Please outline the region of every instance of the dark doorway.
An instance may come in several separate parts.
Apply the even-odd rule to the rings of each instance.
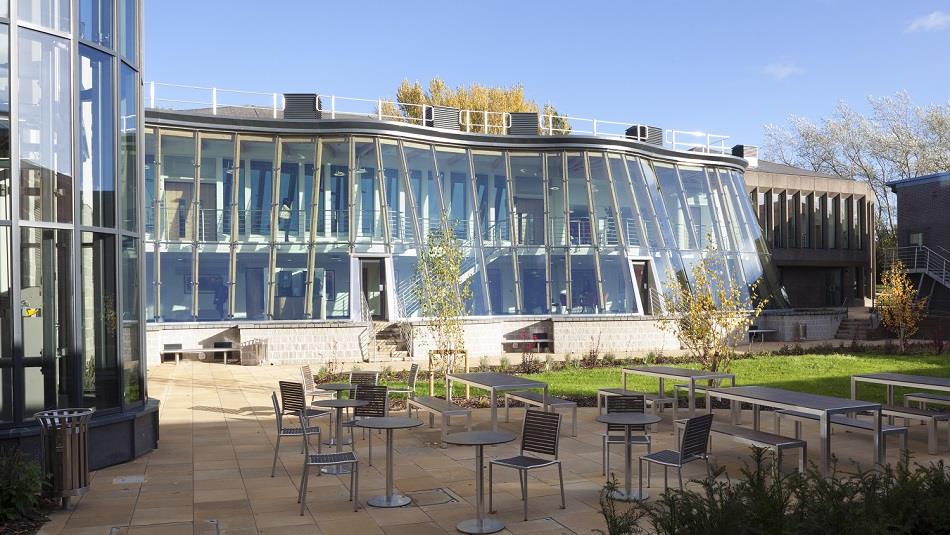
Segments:
[[[361,286],[364,299],[373,320],[378,321],[387,319],[386,282],[384,259],[379,258],[371,259],[360,259],[361,273]]]

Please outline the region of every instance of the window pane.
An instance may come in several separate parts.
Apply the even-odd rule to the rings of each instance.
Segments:
[[[316,150],[315,142],[284,142],[282,146],[279,197],[281,204],[279,211],[278,241],[293,242],[304,242],[309,241],[313,200],[314,175],[315,169],[314,159]]]
[[[649,165],[644,162],[641,167],[641,161],[634,157],[628,156],[626,160],[630,182],[639,212],[639,217],[644,226],[647,242],[651,248],[660,248],[664,246],[657,217],[657,212],[647,188],[647,182],[644,174],[645,170],[655,184],[655,179],[652,174],[652,170]]]
[[[485,258],[488,263],[487,270],[489,293],[492,314],[498,315],[517,314],[514,274],[512,259],[510,249],[504,248],[485,249]]]
[[[123,298],[121,314],[123,320],[138,320],[140,316],[139,274],[140,244],[138,239],[130,237],[122,237],[122,255],[122,282]]]
[[[155,270],[155,257],[154,244],[150,243],[146,243],[145,254],[145,318],[147,322],[154,322],[157,314],[156,307],[156,300],[157,284]]]
[[[79,0],[79,35],[83,39],[97,43],[108,48],[112,48],[113,14],[113,0]]]
[[[712,210],[708,185],[704,168],[681,166],[679,172],[688,209],[689,218],[692,224],[693,234],[697,240],[700,248],[705,248],[709,245],[716,247],[721,246],[714,225],[714,218]]]
[[[122,237],[121,263],[123,286],[123,299],[121,315],[122,319],[122,347],[121,352],[123,375],[123,390],[126,404],[132,404],[143,399],[142,382],[140,324],[140,291],[139,275],[140,243],[138,239],[130,237]],[[152,286],[146,284],[146,292],[151,293]],[[154,309],[153,298],[149,298],[152,308]]]
[[[553,249],[550,254],[551,286],[551,294],[555,309],[551,312],[561,314],[566,314],[569,310],[567,283],[567,262],[566,251],[563,249]]]
[[[81,224],[111,228],[115,225],[114,138],[114,122],[112,76],[112,57],[87,46],[80,45],[80,102],[79,107],[81,206]]]
[[[478,204],[479,225],[483,240],[486,245],[510,245],[509,222],[508,186],[503,154],[494,152],[473,151],[473,161],[475,172],[476,200]]]
[[[545,267],[546,257],[542,251],[538,254],[521,253],[518,257],[518,263],[520,268],[523,314],[546,314],[550,311],[547,292],[546,271]]]
[[[356,219],[356,239],[360,241],[381,241],[383,237],[382,215],[379,192],[377,182],[377,153],[374,141],[370,139],[355,139],[355,160],[354,164],[355,186],[355,192],[354,197],[356,205],[354,212]]]
[[[227,242],[231,240],[232,228],[232,211],[234,188],[234,138],[230,135],[201,134],[201,160],[199,189],[198,222],[199,242]]]
[[[83,404],[101,409],[119,406],[118,397],[117,310],[115,276],[115,236],[88,232],[82,232],[82,346],[84,350],[83,381]]]
[[[433,157],[429,146],[411,143],[405,143],[404,148],[407,165],[407,169],[414,197],[417,215],[420,226],[420,232],[427,236],[430,230],[440,228],[441,222],[441,203],[439,185],[436,180]],[[425,242],[424,238],[419,240]]]
[[[235,289],[234,300],[234,317],[238,319],[266,319],[266,302],[269,261],[269,250],[267,246],[248,246],[239,247],[236,256]]]
[[[600,260],[603,279],[605,299],[604,311],[608,313],[635,313],[639,312],[634,294],[635,288],[632,281],[629,263],[622,255],[617,254],[609,255],[601,254]]]
[[[349,143],[341,141],[325,141],[321,143],[320,186],[317,217],[318,217],[317,228],[318,236],[339,240],[349,240]]]
[[[71,252],[69,231],[29,228],[21,228],[20,276],[21,324],[23,336],[23,357],[25,380],[25,394],[24,416],[30,419],[35,412],[47,409],[66,407],[79,401],[68,396],[79,383],[80,378],[75,377],[77,355],[70,351],[70,327],[73,320],[71,298],[72,294],[71,275],[74,270]]]
[[[5,24],[0,24],[0,219],[11,219],[10,196],[11,191],[10,166],[10,109],[9,66],[9,27]],[[6,9],[6,0],[0,0],[0,4]]]
[[[347,319],[350,314],[350,259],[346,249],[336,251],[320,252],[316,255],[316,269],[314,282],[313,305],[313,317],[321,319]]]
[[[441,193],[445,208],[445,217],[449,225],[454,231],[456,237],[462,240],[467,240],[471,238],[469,231],[471,224],[472,210],[470,200],[468,180],[469,174],[469,162],[467,152],[463,149],[444,147],[436,147],[436,153],[441,189]]]
[[[136,61],[137,14],[136,12],[137,0],[119,0],[120,47],[122,56],[133,63]]]
[[[412,243],[415,239],[415,231],[408,192],[406,188],[405,175],[403,171],[402,154],[396,141],[380,139],[380,148],[382,157],[387,209],[388,213],[391,239],[394,243]]]
[[[270,239],[271,227],[271,214],[275,148],[273,141],[248,141],[242,140],[240,146],[241,169],[240,174],[238,209],[239,233],[242,239],[257,241],[265,241]]]
[[[11,278],[10,273],[11,267],[11,232],[10,227],[0,227],[0,360],[3,364],[0,368],[0,422],[10,422],[13,418],[13,403],[16,398],[13,388],[12,345],[13,314],[12,307]]]
[[[71,111],[69,57],[68,41],[30,30],[20,29],[18,41],[19,76],[18,85],[18,127],[21,174],[21,218],[28,220],[72,222]],[[21,0],[21,7],[25,4],[29,7],[31,2]]]
[[[657,163],[654,166],[656,174],[659,196],[665,208],[666,220],[670,226],[676,243],[680,249],[694,249],[698,246],[688,222],[687,208],[684,202],[683,192],[675,169],[672,165]]]
[[[611,194],[605,159],[601,154],[589,154],[589,165],[591,184],[592,204],[597,232],[599,246],[615,246],[619,245],[614,206]]]
[[[197,321],[214,321],[225,320],[230,316],[229,307],[229,276],[230,254],[227,246],[219,245],[202,245],[198,255],[197,302]]]
[[[462,266],[463,280],[468,279],[470,286],[470,296],[465,305],[465,309],[469,315],[487,315],[488,311],[485,306],[483,276],[483,271],[474,248],[463,247],[462,252],[463,256],[462,261]]]
[[[510,164],[513,180],[513,189],[516,236],[518,245],[544,245],[544,200],[545,194],[543,178],[542,161],[540,155],[511,155]]]
[[[119,163],[119,187],[122,197],[122,218],[123,228],[132,231],[138,231],[138,159],[137,155],[138,109],[137,97],[138,93],[135,72],[123,63],[120,68],[120,93],[119,112],[120,116]]]
[[[160,309],[161,321],[170,322],[192,321],[192,305],[193,279],[192,268],[193,258],[190,246],[173,244],[168,246],[169,250],[160,251]]]
[[[592,245],[592,231],[586,179],[586,173],[583,156],[578,154],[568,155],[567,178],[568,184],[569,230],[571,245]]]
[[[144,137],[144,146],[145,158],[144,167],[144,178],[145,200],[144,205],[145,227],[145,239],[149,240],[156,239],[155,217],[156,183],[156,137],[152,129],[146,129]]]
[[[547,191],[549,231],[548,239],[551,245],[563,246],[567,245],[566,220],[564,216],[565,204],[565,186],[562,161],[562,155],[558,153],[546,155],[547,173]]]
[[[70,32],[70,4],[69,0],[19,0],[17,8],[17,14],[20,20],[63,32]]]
[[[627,175],[627,170],[621,155],[614,154],[608,154],[608,162],[613,189],[617,200],[619,211],[619,223],[629,247],[638,247],[642,245],[639,217],[638,212]]]
[[[573,250],[570,257],[571,263],[571,300],[573,313],[593,314],[600,312],[600,302],[593,250],[587,247],[588,251],[575,254]]]
[[[306,295],[306,286],[308,255],[308,247],[301,245],[280,245],[277,249],[274,291],[273,318],[279,320],[294,320],[305,319],[304,306]]]
[[[413,252],[394,253],[393,260],[393,265],[399,316],[403,318],[418,316],[420,312],[420,306],[415,289],[417,282],[418,259]],[[314,317],[317,317],[316,298],[315,299]]]
[[[161,152],[161,205],[160,212],[162,217],[160,239],[167,241],[192,241],[194,233],[194,210],[195,150],[193,133],[162,131],[160,136]]]

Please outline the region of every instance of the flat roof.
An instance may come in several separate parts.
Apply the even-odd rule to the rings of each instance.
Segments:
[[[846,178],[822,173],[784,164],[760,159],[757,167],[751,167],[746,170],[747,173],[752,172],[758,172],[780,174],[814,177],[828,179],[849,180],[853,181],[853,178]]]
[[[946,171],[942,172],[889,182],[886,184],[894,193],[900,187],[915,185],[919,185],[932,182],[940,182],[946,180],[950,180],[950,171]]]

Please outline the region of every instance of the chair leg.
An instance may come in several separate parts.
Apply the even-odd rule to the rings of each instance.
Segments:
[[[608,462],[607,441],[606,443],[607,437],[603,435],[602,440],[602,475],[606,476],[608,472]]]
[[[353,500],[354,502],[354,512],[358,511],[359,505],[359,495],[358,491],[359,487],[359,462],[353,463],[354,482],[352,487],[354,496]]]
[[[522,488],[523,509],[524,513],[523,518],[526,522],[528,518],[528,496],[527,491],[528,479],[528,475],[527,471],[524,471],[524,482]]]
[[[356,472],[355,468],[351,463],[350,480],[349,497],[349,501],[354,501],[354,490],[355,476]]]
[[[648,478],[649,480],[652,476],[652,463],[648,463]],[[647,452],[649,456],[652,452],[652,442],[647,442]]]
[[[493,464],[491,461],[489,464],[489,494],[488,511],[490,514],[495,512],[493,506]]]
[[[664,490],[668,490],[668,467],[664,465]]]
[[[680,466],[681,467],[677,467],[677,471],[679,483],[679,487],[682,492],[684,489],[683,481],[682,476],[682,467]]]
[[[317,440],[318,438],[317,448],[318,454],[322,454],[322,428],[321,431],[317,433]]]
[[[300,516],[303,516],[306,505],[306,500],[308,477],[309,468],[309,464],[305,464],[303,473],[301,481],[300,498]]]
[[[510,422],[510,413],[509,398],[506,394],[504,398],[505,417],[505,421],[506,423]]]
[[[274,456],[272,468],[272,472],[271,477],[275,477],[276,465],[278,456],[279,448],[281,437],[282,436],[278,435],[275,445],[274,450]]]
[[[577,435],[577,408],[576,404],[575,404],[572,410],[572,437],[576,437]]]
[[[562,503],[561,508],[566,510],[565,491],[563,477],[562,469],[562,465],[559,461],[557,464],[558,470],[559,482],[561,493],[561,499]]]
[[[643,491],[643,468],[642,470],[643,463],[643,459],[639,457],[638,462],[638,489],[641,495]],[[649,485],[649,478],[648,480],[648,487]],[[651,463],[648,463],[648,467]]]
[[[368,462],[369,466],[373,466],[372,463],[372,434],[370,431],[369,435],[368,444]]]

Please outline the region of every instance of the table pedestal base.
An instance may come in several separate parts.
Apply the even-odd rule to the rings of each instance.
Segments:
[[[646,491],[642,491],[632,490],[628,493],[620,489],[613,491],[609,494],[609,498],[614,500],[628,502],[645,500],[649,498],[649,493]]]
[[[339,475],[342,474],[348,474],[352,472],[351,466],[347,464],[342,464],[340,465],[332,465],[321,468],[321,472],[327,474]]]
[[[368,499],[367,504],[371,506],[383,508],[392,508],[405,506],[412,502],[410,497],[398,494],[393,494],[389,496],[375,496]]]
[[[485,534],[494,533],[503,530],[505,526],[503,522],[490,518],[485,518],[480,521],[476,519],[467,520],[457,523],[457,530],[463,533],[470,534]]]

